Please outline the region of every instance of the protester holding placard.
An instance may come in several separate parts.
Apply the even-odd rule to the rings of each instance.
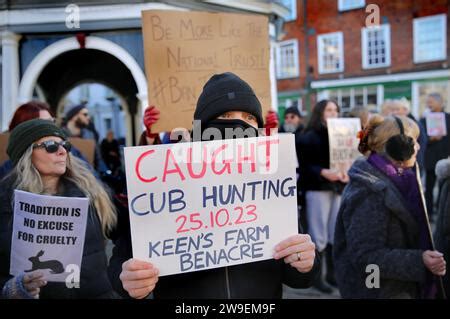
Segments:
[[[20,124],[11,132],[7,152],[14,166],[13,171],[0,182],[0,200],[3,204],[0,208],[0,289],[4,298],[107,298],[115,296],[108,278],[106,270],[105,238],[114,228],[116,221],[116,217],[112,203],[102,186],[81,161],[69,153],[70,145],[66,140],[66,136],[64,132],[48,120],[34,119]],[[14,277],[10,275],[10,264],[12,233],[12,222],[14,213],[12,205],[14,189],[36,194],[70,197],[87,197],[90,203],[88,213],[80,275],[79,288],[68,288],[65,283],[47,282],[43,280],[43,275],[36,271],[24,273]],[[39,253],[29,261],[37,263],[44,252]],[[59,272],[60,265],[54,262],[57,267],[53,270]]]
[[[335,222],[340,203],[340,197],[344,184],[347,180],[347,176],[339,173],[330,169],[330,153],[328,132],[327,125],[327,119],[332,118],[337,118],[339,115],[339,108],[337,104],[330,100],[322,100],[315,105],[309,122],[303,137],[303,142],[300,151],[300,173],[301,177],[300,181],[302,189],[305,193],[306,207],[306,212],[308,224],[308,230],[322,258],[327,253],[327,269],[326,273],[327,281],[334,285],[333,269],[331,254],[334,235]],[[320,276],[314,286],[324,292],[332,292],[331,288]]]
[[[297,288],[309,287],[318,272],[318,264],[315,257],[315,246],[308,235],[298,234],[290,237],[278,244],[275,248],[274,259],[266,260],[239,265],[159,277],[159,270],[151,263],[132,258],[132,251],[130,234],[126,234],[117,240],[110,263],[109,272],[116,290],[126,296],[130,296],[134,298],[144,298],[153,292],[154,298],[281,298],[282,292],[282,283]],[[263,127],[262,111],[260,103],[250,86],[244,81],[232,73],[215,74],[206,84],[199,98],[194,116],[194,130],[200,129],[199,135],[193,134],[194,140],[203,141],[227,139],[229,129],[241,129],[232,131],[234,137],[258,136],[258,129]],[[206,130],[213,127],[222,135],[218,136],[208,135]]]
[[[434,203],[433,192],[436,182],[435,168],[437,161],[446,158],[450,155],[450,142],[449,133],[444,136],[429,136],[428,139],[427,148],[425,154],[425,162],[424,164],[426,173],[425,178],[426,178],[425,187],[425,194],[427,206],[427,210],[430,216],[434,216]],[[447,129],[450,127],[450,114],[444,111],[444,102],[442,96],[438,93],[430,93],[427,98],[427,106],[430,112],[443,112],[445,115],[445,122]],[[426,132],[428,132],[426,118],[422,118],[420,121],[424,127]]]
[[[383,117],[375,115],[371,119],[360,140],[359,151],[368,156],[355,161],[349,172],[350,181],[342,196],[342,201],[336,224],[334,255],[336,278],[342,298],[435,298],[441,290],[438,276],[443,276],[446,271],[446,264],[442,254],[434,249],[420,183],[420,177],[416,175],[416,158],[419,147],[417,140],[420,128],[413,121],[405,117]]]

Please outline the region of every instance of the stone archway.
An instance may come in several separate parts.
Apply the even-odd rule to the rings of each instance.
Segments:
[[[76,37],[67,38],[56,42],[47,47],[36,56],[25,71],[19,86],[19,102],[23,103],[32,99],[34,90],[37,86],[45,96],[46,100],[55,111],[61,98],[75,85],[87,79],[97,82],[106,84],[117,92],[123,97],[126,116],[129,127],[127,131],[127,145],[134,144],[137,136],[140,132],[139,127],[142,111],[142,107],[147,105],[147,83],[144,73],[131,55],[123,48],[108,40],[92,36],[87,36],[85,48],[81,49]]]

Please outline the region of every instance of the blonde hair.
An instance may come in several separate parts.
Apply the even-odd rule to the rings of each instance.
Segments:
[[[360,141],[359,149],[362,154],[366,155],[373,152],[381,154],[385,154],[385,145],[390,138],[396,135],[400,134],[400,129],[394,117],[390,116],[386,117],[379,115],[373,115],[370,119],[368,124],[364,131]],[[418,125],[412,120],[407,117],[401,116],[397,116],[403,125],[404,129],[404,134],[411,137],[416,141],[420,133]]]
[[[97,180],[91,172],[81,160],[68,153],[67,156],[66,171],[61,178],[74,183],[86,196],[89,200],[90,204],[94,206],[101,223],[103,235],[106,237],[109,232],[112,231],[117,222],[116,210],[108,194],[101,183]],[[46,194],[43,182],[39,172],[32,163],[32,148],[30,147],[22,156],[11,173],[16,177],[14,188],[37,194]]]
[[[386,99],[381,106],[381,115],[383,116],[387,116],[391,115],[394,111],[395,107],[395,103],[394,100],[390,99]]]

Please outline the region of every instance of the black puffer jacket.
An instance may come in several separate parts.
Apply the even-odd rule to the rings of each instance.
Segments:
[[[118,297],[113,290],[107,275],[107,260],[105,252],[105,240],[103,236],[100,221],[94,208],[90,205],[86,229],[86,234],[83,253],[80,278],[80,288],[68,289],[64,283],[48,282],[47,285],[41,288],[40,299],[104,298],[111,298]],[[12,186],[14,178],[10,177],[0,182],[0,217],[0,292],[4,285],[13,276],[9,275],[13,216],[12,201],[13,191]],[[81,190],[72,183],[63,180],[62,189],[64,190],[58,195],[68,197],[85,197]]]
[[[160,277],[154,292],[154,299],[173,299],[177,298],[186,299],[197,299],[219,298],[223,299],[238,298],[282,298],[282,283],[294,288],[305,288],[310,287],[320,271],[320,262],[316,254],[315,262],[312,270],[308,273],[300,273],[282,260],[277,261],[273,259],[269,260],[234,266],[168,276]],[[122,263],[132,257],[132,251],[130,230],[127,210],[125,206],[119,215],[119,228],[123,231],[116,241],[108,270],[110,278],[115,290],[124,297],[129,297],[128,293],[124,290],[119,276],[122,270]]]

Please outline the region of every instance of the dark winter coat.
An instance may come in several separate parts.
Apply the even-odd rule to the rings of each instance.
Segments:
[[[107,275],[107,260],[105,252],[105,242],[100,221],[96,212],[95,208],[91,205],[89,209],[86,230],[80,277],[80,288],[68,289],[64,283],[48,282],[47,285],[41,288],[40,299],[61,299],[84,298],[109,298],[118,297],[113,290]],[[13,276],[9,275],[12,232],[13,214],[12,200],[13,194],[13,190],[12,186],[14,178],[9,177],[0,182],[0,218],[0,292],[4,285]],[[59,196],[72,197],[86,197],[79,188],[72,183],[67,181],[63,181],[63,190]]]
[[[300,168],[300,185],[303,191],[334,191],[338,193],[341,193],[345,185],[339,182],[331,182],[321,176],[321,169],[330,169],[330,156],[328,130],[324,125],[319,130],[311,129],[302,134],[297,144],[297,152]]]
[[[441,139],[437,141],[432,141],[428,139],[427,147],[425,153],[425,161],[424,166],[427,171],[434,171],[437,161],[441,160],[450,156],[450,114],[445,113],[445,118],[447,130],[447,135]],[[427,130],[426,121],[424,117],[420,121],[424,128],[426,133]]]
[[[427,270],[424,265],[422,258],[423,251],[419,249],[419,226],[416,220],[406,207],[403,197],[391,181],[384,174],[367,162],[366,158],[361,158],[354,163],[349,172],[350,181],[343,193],[341,205],[336,224],[334,247],[335,274],[339,289],[343,298],[419,298],[420,284],[425,282]],[[366,285],[367,276],[366,267],[371,264],[378,265],[380,273],[380,287],[369,289]]]
[[[438,162],[436,169],[436,175],[439,181],[440,189],[438,203],[437,219],[435,233],[435,241],[436,249],[444,254],[444,257],[448,265],[450,265],[450,159],[445,159]],[[448,299],[450,295],[450,280],[449,269],[447,269],[447,273],[444,279],[444,285]]]

